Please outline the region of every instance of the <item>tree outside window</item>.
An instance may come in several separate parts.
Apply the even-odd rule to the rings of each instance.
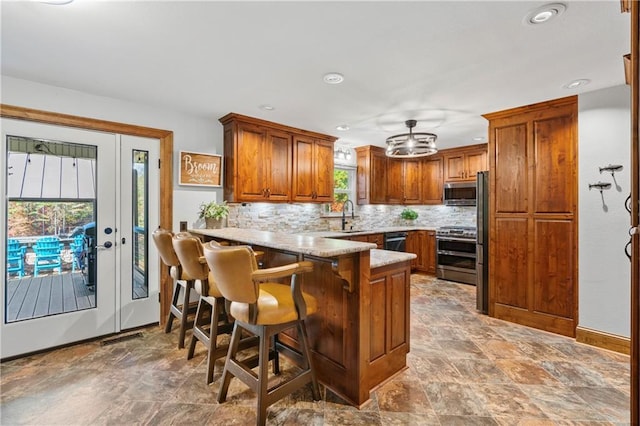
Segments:
[[[353,201],[355,197],[356,176],[355,169],[342,166],[336,166],[334,169],[334,202],[329,204],[324,204],[325,214],[332,215],[342,214],[343,206],[347,199],[351,199]]]

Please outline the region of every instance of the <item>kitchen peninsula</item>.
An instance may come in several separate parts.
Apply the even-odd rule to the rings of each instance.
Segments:
[[[318,311],[306,321],[312,348],[313,361],[319,380],[330,389],[354,405],[360,407],[368,401],[371,390],[406,367],[406,355],[409,350],[409,301],[410,263],[415,254],[377,250],[375,244],[285,233],[235,228],[195,229],[189,231],[205,240],[227,241],[232,244],[250,244],[254,249],[264,251],[264,267],[273,267],[304,260],[314,262],[313,272],[304,274],[302,288],[318,300]],[[286,334],[280,338],[296,345],[296,334]]]

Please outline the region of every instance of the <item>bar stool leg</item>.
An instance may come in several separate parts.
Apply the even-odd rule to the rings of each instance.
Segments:
[[[297,325],[300,333],[301,339],[301,346],[303,357],[311,374],[312,392],[314,400],[317,401],[321,399],[319,389],[318,383],[315,370],[312,364],[311,354],[308,343],[308,337],[304,320],[299,320]]]
[[[272,337],[273,359],[273,374],[278,375],[276,374],[280,374],[279,353],[277,350],[278,341],[278,337],[276,333]]]
[[[174,312],[173,313],[173,308],[177,308],[181,285],[178,281],[174,281],[174,290],[170,310],[165,328],[165,333],[170,333],[172,328],[173,321],[176,316]]]
[[[242,329],[236,321],[234,324],[226,361],[222,376],[219,394],[217,399],[220,404],[226,401],[227,393],[231,378],[233,377],[228,368],[229,364],[237,362],[235,358],[237,353],[242,332]]]
[[[188,320],[189,309],[190,301],[190,291],[193,286],[193,281],[187,281],[184,287],[184,295],[182,305],[182,314],[180,320],[179,342],[178,346],[180,350],[185,347],[185,338]]]
[[[197,334],[200,333],[200,325],[202,325],[205,307],[203,306],[205,302],[200,298],[198,302],[197,308],[196,315],[194,322],[193,330],[189,347],[187,357],[187,359],[192,359],[194,355],[196,343],[198,339]]]
[[[259,359],[258,376],[258,393],[257,404],[258,408],[257,423],[259,425],[265,425],[267,417],[267,408],[269,404],[268,397],[268,375],[269,353],[270,345],[271,341],[265,333],[266,327],[262,327],[260,330]]]
[[[210,324],[209,340],[207,362],[207,385],[213,382],[214,368],[215,360],[219,357],[217,351],[217,346],[218,324],[221,311],[218,299],[212,305]]]

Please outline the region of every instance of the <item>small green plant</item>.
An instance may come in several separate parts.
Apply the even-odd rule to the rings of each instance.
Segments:
[[[200,218],[208,219],[206,218],[217,219],[217,220],[228,217],[229,212],[229,208],[225,201],[219,204],[214,201],[206,203],[203,202],[200,206],[199,215]]]
[[[414,210],[410,208],[405,208],[401,213],[400,215],[402,219],[409,220],[414,220],[418,218],[418,213]]]

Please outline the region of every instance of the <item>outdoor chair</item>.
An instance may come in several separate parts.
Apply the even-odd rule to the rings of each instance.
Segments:
[[[72,266],[72,272],[76,272],[76,269],[83,271],[84,269],[84,262],[86,254],[85,242],[85,238],[84,233],[80,235],[76,235],[73,240],[70,244],[71,251],[73,255]]]
[[[7,273],[11,274],[15,272],[20,279],[24,276],[24,258],[26,250],[26,247],[21,245],[17,239],[9,238],[7,241]]]
[[[51,236],[39,238],[33,248],[35,254],[34,269],[34,278],[39,275],[40,270],[47,269],[53,269],[61,273],[62,264],[61,253],[64,246],[57,237]]]

